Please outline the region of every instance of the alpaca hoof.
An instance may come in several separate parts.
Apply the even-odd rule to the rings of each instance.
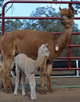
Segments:
[[[14,92],[13,89],[8,88],[8,93],[13,93]]]
[[[26,94],[24,93],[22,93],[22,96],[26,96]]]
[[[9,93],[8,90],[4,90],[5,93]]]
[[[40,90],[40,94],[46,94],[46,90]]]
[[[53,92],[53,89],[51,88],[47,90],[49,91],[47,92]]]
[[[14,96],[17,96],[17,94],[14,94]]]
[[[30,100],[35,101],[37,99],[32,99]]]
[[[14,95],[17,96],[17,94],[18,93],[14,92]]]
[[[8,90],[7,90],[3,88],[0,90],[6,93],[8,93]]]
[[[34,101],[38,98],[35,96],[30,99],[33,101]]]

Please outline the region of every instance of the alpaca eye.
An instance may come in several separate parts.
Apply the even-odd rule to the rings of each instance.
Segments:
[[[69,15],[66,17],[70,18],[73,16]]]
[[[63,17],[63,15],[60,16]]]

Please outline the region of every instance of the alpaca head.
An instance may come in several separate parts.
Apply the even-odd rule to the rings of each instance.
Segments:
[[[73,23],[74,14],[74,10],[72,6],[68,9],[64,8],[65,9],[58,8],[60,9],[60,13],[61,17],[60,19],[62,24],[65,28],[69,28],[72,27]]]
[[[38,55],[49,56],[50,54],[50,53],[47,47],[46,48],[47,44],[42,44],[38,50]]]

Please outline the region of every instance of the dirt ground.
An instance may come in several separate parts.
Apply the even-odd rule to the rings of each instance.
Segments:
[[[37,100],[33,101],[36,102],[80,102],[80,87],[79,89],[80,82],[80,78],[52,78],[52,82],[53,92],[49,93],[47,91],[47,93],[43,95],[39,94],[38,89],[39,91],[40,83],[39,79],[36,79],[37,84],[36,91],[37,96]],[[26,96],[21,96],[21,86],[19,86],[18,95],[16,96],[13,95],[13,93],[3,93],[5,92],[1,90],[0,93],[0,102],[31,102],[30,97],[30,91],[28,83],[26,83]],[[12,79],[13,83],[14,85],[14,79]],[[73,86],[76,87],[75,86],[79,88],[74,88],[73,87]],[[70,86],[72,86],[72,87],[68,88]],[[67,87],[62,87],[65,86]],[[45,85],[46,87],[46,84]]]

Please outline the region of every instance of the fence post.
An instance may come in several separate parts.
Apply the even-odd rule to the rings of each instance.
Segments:
[[[76,68],[79,68],[78,62],[80,61],[76,60]],[[79,70],[76,70],[76,76],[79,77]]]

